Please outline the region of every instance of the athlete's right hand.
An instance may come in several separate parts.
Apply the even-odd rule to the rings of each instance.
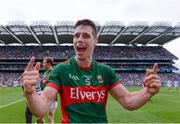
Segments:
[[[35,93],[35,87],[37,82],[40,78],[39,79],[39,74],[40,64],[41,66],[40,62],[37,62],[35,66],[33,67],[35,59],[35,57],[32,57],[29,62],[23,74],[22,75],[24,90],[25,95],[32,94],[34,91]]]

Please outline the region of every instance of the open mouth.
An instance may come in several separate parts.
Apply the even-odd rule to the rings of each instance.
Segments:
[[[86,51],[86,47],[82,46],[77,46],[77,52],[85,52]]]

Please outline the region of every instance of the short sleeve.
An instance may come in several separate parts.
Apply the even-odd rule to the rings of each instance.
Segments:
[[[107,68],[107,73],[108,77],[107,75],[109,81],[108,81],[110,88],[110,89],[115,86],[119,84],[121,84],[121,80],[120,79],[116,74],[114,70],[110,67]]]
[[[54,67],[51,72],[49,78],[48,82],[48,86],[53,88],[57,90],[58,91],[60,91],[61,85],[61,75],[60,71],[61,73],[60,65],[58,65]]]

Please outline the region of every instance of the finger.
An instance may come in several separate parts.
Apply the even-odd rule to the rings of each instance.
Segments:
[[[151,79],[150,82],[155,83],[160,83],[161,82],[160,79]]]
[[[29,62],[27,66],[26,67],[25,71],[31,71],[32,70],[35,59],[35,57],[32,57]]]
[[[39,72],[36,70],[32,71],[27,71],[22,74],[22,77],[26,76],[30,75],[28,76],[35,75],[39,75]]]
[[[37,81],[38,80],[31,80],[30,82],[31,86],[32,86],[36,85]]]
[[[146,82],[146,86],[149,87],[153,87],[153,84],[157,84],[157,83],[161,84],[161,81],[158,79],[151,79],[150,81]]]
[[[34,68],[34,70],[35,70],[39,71],[40,69],[41,63],[39,62],[37,62]]]
[[[39,78],[39,76],[37,75],[35,76],[25,76],[24,75],[23,80],[38,80]]]
[[[146,82],[152,79],[159,79],[160,81],[160,77],[156,75],[152,74],[150,75],[144,79],[144,82]]]
[[[157,75],[157,71],[158,65],[156,62],[153,67],[153,71],[152,69],[153,73],[153,74]]]
[[[149,88],[149,85],[154,81],[158,81],[156,80],[160,81],[160,77],[156,75],[152,74],[151,75],[145,78],[143,83],[146,88],[148,86]]]
[[[153,79],[152,81],[151,79],[149,86],[152,87],[154,86],[152,85],[159,83],[160,84],[161,83],[160,80]]]
[[[161,83],[158,81],[155,82],[157,83],[152,83],[150,84],[150,88],[157,87],[155,88],[160,88],[161,87]]]
[[[153,73],[152,72],[150,69],[146,69],[146,76],[148,76]]]
[[[25,80],[23,84],[24,88],[29,88],[27,87],[34,86],[36,84],[37,80],[32,80],[28,81],[30,80]]]

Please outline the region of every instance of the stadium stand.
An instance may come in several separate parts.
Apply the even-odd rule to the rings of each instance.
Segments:
[[[180,26],[171,26],[167,24],[162,24],[157,23],[151,26],[144,24],[140,24],[125,26],[121,23],[115,22],[109,22],[102,26],[98,25],[97,28],[99,32],[99,42],[107,45],[98,45],[95,51],[94,56],[97,61],[102,62],[108,65],[113,67],[122,80],[123,84],[124,82],[126,86],[141,86],[142,79],[138,78],[145,75],[146,68],[152,68],[154,63],[159,63],[158,73],[161,77],[163,86],[165,86],[168,80],[176,81],[180,81],[180,75],[175,73],[174,71],[178,71],[178,68],[174,66],[174,61],[179,59],[163,47],[164,44],[176,38],[180,37]],[[64,21],[62,22],[57,22],[57,25],[52,26],[47,22],[34,22],[31,26],[26,25],[22,22],[15,22],[11,24],[4,26],[0,25],[0,87],[7,86],[13,86],[18,83],[18,79],[28,62],[31,56],[35,56],[37,61],[41,62],[44,56],[50,56],[54,57],[55,61],[55,65],[61,62],[66,60],[75,54],[72,45],[74,27],[74,22]],[[27,45],[31,43],[37,44],[35,45],[37,46]],[[54,44],[49,46],[46,46],[47,43]],[[72,44],[70,45],[63,45],[68,43]],[[125,44],[120,46],[116,44]],[[152,44],[157,44],[153,47]],[[11,45],[15,43],[18,45]]]

